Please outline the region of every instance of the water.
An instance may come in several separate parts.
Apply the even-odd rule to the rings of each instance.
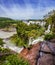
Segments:
[[[4,48],[8,48],[18,53],[20,53],[23,49],[23,47],[19,47],[15,45],[12,43],[10,43],[12,42],[8,39],[9,40],[5,39],[3,41],[7,44],[4,44]]]
[[[47,31],[46,29],[45,34],[50,32],[51,25],[49,25]]]
[[[44,41],[44,37],[43,39],[44,36],[40,36],[42,37],[38,37],[37,39],[34,39],[33,42],[31,38],[29,41],[30,42],[29,45],[33,44],[31,45],[36,44],[41,41]]]
[[[12,42],[8,39],[15,34],[16,34],[16,30],[15,32],[5,32],[1,30],[0,31],[0,38],[2,38],[5,43],[4,46],[4,48],[8,48],[18,53],[20,53],[23,49],[23,47],[20,47],[16,46],[12,43],[10,43]]]
[[[23,47],[21,47],[21,48],[16,46],[12,43],[10,42],[9,38],[15,34],[16,34],[16,30],[15,32],[5,32],[1,30],[0,31],[0,38],[2,38],[5,43],[4,46],[4,48],[8,48],[18,53],[20,53],[23,49]],[[36,39],[34,39],[30,38],[29,41],[29,45],[33,44],[31,45],[36,44],[40,41],[43,41],[44,40],[42,35],[41,37],[39,37]]]
[[[4,44],[4,48],[8,48],[18,53],[20,53],[23,49],[23,47],[21,47],[21,48],[16,46],[12,43],[10,42],[9,38],[15,34],[17,33],[15,32],[5,32],[1,30],[0,31],[0,39],[1,37],[6,44]],[[43,37],[38,37],[38,38],[34,40],[33,41],[31,37],[29,40],[29,45],[30,45],[33,44],[31,45],[38,43],[39,41],[43,41]]]
[[[16,31],[14,32],[7,32],[0,30],[0,38],[5,39],[3,38],[8,38],[14,35],[15,33],[16,35]]]

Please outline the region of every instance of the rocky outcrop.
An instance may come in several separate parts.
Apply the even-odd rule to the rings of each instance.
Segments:
[[[39,51],[40,57],[39,55],[38,63],[35,65],[55,65],[55,50],[54,52],[55,48],[55,43],[48,42],[44,41],[46,42],[42,42],[41,44],[40,53]]]
[[[21,56],[25,58],[26,60],[27,58],[30,64],[31,65],[35,65],[38,58],[40,48],[40,44],[39,43],[34,45],[33,45],[31,49],[23,49],[21,53]]]
[[[26,49],[24,48],[20,54],[20,55],[29,61],[30,65],[55,65],[55,42],[51,41],[53,42],[44,41],[33,45],[31,49],[27,49],[26,47]]]

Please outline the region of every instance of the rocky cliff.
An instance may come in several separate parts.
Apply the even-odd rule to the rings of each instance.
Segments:
[[[55,40],[51,40],[50,42],[48,41],[44,41],[33,45],[30,49],[28,48],[24,48],[21,53],[20,53],[22,57],[23,57],[29,61],[30,65],[55,65]]]

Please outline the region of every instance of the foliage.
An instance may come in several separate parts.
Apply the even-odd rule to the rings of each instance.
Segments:
[[[44,28],[37,24],[32,24],[28,25],[21,21],[19,21],[16,28],[17,34],[12,36],[10,39],[12,40],[10,41],[12,41],[18,46],[26,46],[24,47],[28,46],[29,39],[30,37],[35,38],[36,38],[40,36],[44,33]]]
[[[28,61],[21,57],[19,56],[21,55],[13,54],[12,55],[6,56],[5,60],[4,61],[1,65],[29,65]]]
[[[0,53],[3,52],[1,53],[6,53],[10,52],[10,49],[5,48],[1,47],[0,48]]]
[[[21,46],[19,47],[24,46],[24,42],[20,37],[19,38],[17,34],[14,35],[10,38],[11,42],[15,44],[17,46]]]
[[[9,64],[12,65],[29,65],[29,63],[21,57],[16,55],[11,55],[6,58],[7,62],[7,65]]]
[[[49,33],[45,35],[44,39],[46,40],[50,40],[55,38],[55,34]]]
[[[2,39],[0,37],[0,46],[3,46],[4,43]]]
[[[14,20],[9,18],[0,17],[0,28],[8,28],[14,24],[17,24],[17,21]]]
[[[12,20],[10,21],[14,20],[10,18],[0,17],[0,21],[5,21],[3,20],[7,21],[5,20]]]
[[[6,57],[11,54],[11,50],[6,48],[0,47],[0,55],[1,53],[0,58],[0,65],[2,65],[6,58]],[[6,55],[7,53],[8,55]]]
[[[51,24],[51,29],[54,34],[55,32],[55,10],[54,10],[50,12],[49,11],[48,17],[45,17],[45,22],[46,20],[47,24]]]

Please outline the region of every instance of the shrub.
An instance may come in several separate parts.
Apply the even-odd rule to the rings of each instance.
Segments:
[[[2,39],[0,37],[0,46],[3,46],[4,43]]]
[[[45,35],[44,39],[46,40],[50,40],[55,38],[55,34],[51,34],[49,33]]]
[[[6,61],[4,65],[29,65],[28,61],[23,59],[23,58],[19,56],[21,55],[16,56],[18,55],[11,55],[7,57],[6,60]]]

